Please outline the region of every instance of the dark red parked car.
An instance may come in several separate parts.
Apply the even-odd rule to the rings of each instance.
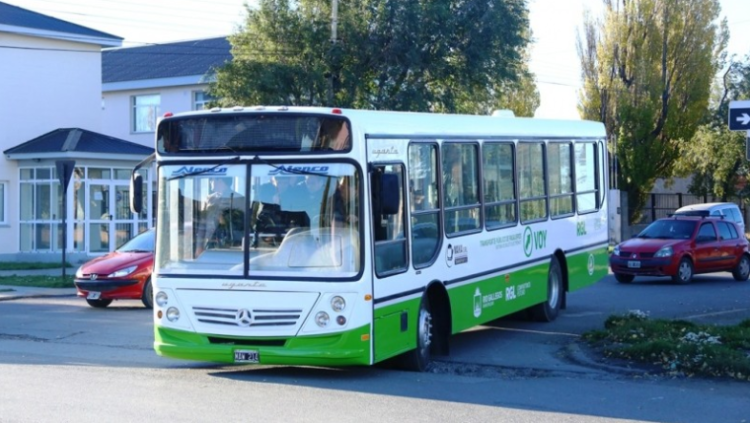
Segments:
[[[610,256],[610,267],[617,280],[622,283],[631,283],[635,276],[671,276],[675,283],[686,284],[691,282],[694,274],[724,271],[730,271],[737,281],[746,281],[750,273],[750,255],[748,251],[748,241],[735,223],[721,218],[675,216],[655,221],[635,237],[616,246]]]
[[[74,282],[77,289],[77,296],[85,298],[90,306],[99,308],[106,307],[117,299],[140,299],[147,308],[153,308],[153,298],[151,281],[154,259],[154,245],[155,231],[151,229],[136,236],[116,250],[108,254],[94,259],[84,264],[77,270]]]

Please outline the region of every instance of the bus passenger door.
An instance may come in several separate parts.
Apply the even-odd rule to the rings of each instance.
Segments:
[[[404,301],[400,296],[404,289],[402,279],[397,275],[403,275],[408,266],[407,243],[404,204],[404,164],[381,164],[370,167],[371,206],[373,251],[373,291],[374,295],[373,328],[373,354],[376,362],[394,356],[414,347],[416,337],[411,335],[408,310]]]

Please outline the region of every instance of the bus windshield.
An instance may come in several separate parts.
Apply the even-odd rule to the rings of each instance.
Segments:
[[[266,164],[232,164],[226,165],[204,164],[200,166],[166,165],[159,169],[160,200],[158,214],[159,219],[155,270],[164,275],[204,274],[258,277],[268,276],[307,279],[311,277],[343,278],[356,276],[361,266],[359,226],[360,178],[354,165],[339,163],[286,163],[282,165]]]

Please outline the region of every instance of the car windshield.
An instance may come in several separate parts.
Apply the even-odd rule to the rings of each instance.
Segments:
[[[136,236],[127,242],[117,249],[118,252],[153,252],[155,247],[154,236],[154,230],[148,230]]]
[[[651,224],[636,237],[641,238],[677,239],[689,239],[691,238],[696,226],[696,222],[688,220],[659,220]]]

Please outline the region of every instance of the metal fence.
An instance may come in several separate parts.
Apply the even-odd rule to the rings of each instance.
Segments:
[[[642,218],[639,224],[648,224],[660,218],[667,217],[677,209],[684,206],[695,204],[714,202],[722,202],[722,200],[715,197],[705,195],[701,196],[680,193],[672,194],[661,194],[651,193],[647,202],[643,209]],[[730,198],[726,202],[733,202],[739,206],[744,218],[747,216],[745,204],[739,198]]]

